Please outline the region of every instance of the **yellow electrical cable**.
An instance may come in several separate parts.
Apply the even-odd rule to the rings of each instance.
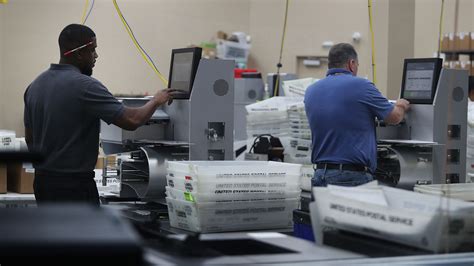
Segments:
[[[440,19],[439,26],[439,34],[438,49],[437,56],[439,59],[440,55],[440,52],[442,40],[442,34],[443,26],[442,28],[443,22],[444,4],[444,0],[442,0],[441,5]]]
[[[84,10],[83,8],[83,13],[81,19],[81,24],[84,24],[85,23],[85,19],[87,11],[89,4],[89,0],[86,0],[85,3]]]
[[[116,1],[117,0],[113,0],[114,5],[117,12],[126,30],[136,47],[139,52],[143,58],[147,63],[154,71],[158,76],[165,86],[166,87],[168,86],[168,82],[167,80],[146,56],[137,41],[134,37],[131,31],[131,30],[127,24],[119,7]]]
[[[283,31],[281,43],[281,46],[279,58],[279,62],[281,62],[284,45],[284,42],[286,35],[287,22],[288,8],[289,4],[289,0],[286,0],[285,16],[284,19]]]
[[[121,12],[119,7],[115,0],[113,0],[114,5],[121,20],[126,30],[136,47],[138,51],[139,51],[143,58],[154,71],[162,81],[163,82],[166,87],[168,83],[168,82],[159,71],[150,61],[146,56],[137,41],[134,37]]]
[[[372,10],[372,0],[368,0],[368,7],[369,17],[369,21],[371,36],[371,40],[372,56],[372,60],[373,82],[376,86],[377,81],[376,80],[376,71],[375,54],[374,35],[373,27]]]
[[[273,96],[278,96],[279,86],[279,72],[281,65],[282,55],[284,46],[284,42],[286,35],[287,22],[288,8],[289,4],[289,0],[286,0],[285,15],[284,19],[283,32],[281,42],[280,52],[279,55],[279,59],[277,67],[277,77],[275,83],[273,92]]]

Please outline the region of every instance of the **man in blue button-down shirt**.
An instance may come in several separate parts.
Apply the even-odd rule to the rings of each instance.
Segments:
[[[409,102],[401,98],[394,104],[390,103],[369,80],[357,77],[358,63],[357,53],[351,44],[341,43],[333,46],[329,52],[327,77],[310,86],[307,90],[304,101],[305,107],[312,133],[312,162],[315,166],[315,174],[312,181],[313,186],[325,186],[329,184],[348,186],[354,186],[366,183],[372,180],[376,167],[376,151],[375,118],[382,120],[389,124],[398,124],[403,118],[405,113],[409,108]]]

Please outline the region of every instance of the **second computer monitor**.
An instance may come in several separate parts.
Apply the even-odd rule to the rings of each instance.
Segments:
[[[442,65],[442,59],[438,58],[423,58],[419,59],[405,59],[401,92],[401,97],[413,104],[433,104],[439,77]]]
[[[172,52],[168,88],[176,89],[180,92],[176,94],[174,96],[175,99],[189,99],[193,85],[194,80],[201,57],[202,49],[198,47],[192,47],[194,48],[189,48],[173,49]]]

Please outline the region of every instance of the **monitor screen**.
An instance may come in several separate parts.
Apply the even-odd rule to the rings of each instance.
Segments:
[[[168,84],[168,88],[177,89],[180,93],[174,96],[175,99],[189,99],[197,69],[201,57],[202,49],[198,47],[193,48],[173,49],[172,52],[169,80]]]
[[[407,100],[411,103],[418,104],[431,104],[433,103],[442,63],[442,60],[438,58],[425,58],[421,59],[405,59],[403,75],[401,97]]]

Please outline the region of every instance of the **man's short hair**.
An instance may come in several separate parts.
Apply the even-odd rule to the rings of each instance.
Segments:
[[[340,43],[331,47],[328,57],[328,67],[329,69],[334,68],[344,68],[346,63],[350,60],[352,59],[357,60],[357,53],[352,45],[347,43]]]
[[[71,50],[85,44],[89,42],[96,36],[94,32],[88,27],[83,25],[77,24],[70,24],[63,29],[60,34],[58,41],[60,49],[62,55],[67,51]]]

